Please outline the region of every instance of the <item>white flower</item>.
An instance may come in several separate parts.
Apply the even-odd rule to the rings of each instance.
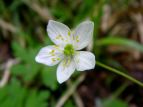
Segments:
[[[95,67],[95,56],[91,52],[83,51],[78,51],[84,48],[91,42],[93,34],[94,24],[94,23],[90,21],[86,21],[77,26],[73,32],[65,25],[59,22],[58,22],[51,20],[50,20],[47,27],[47,31],[50,38],[55,44],[56,45],[45,46],[47,47],[42,48],[36,57],[35,60],[40,63],[45,64],[49,66],[52,66],[57,64],[60,63],[58,66],[57,71],[57,79],[59,83],[62,83],[69,79],[69,78],[71,75],[75,70],[82,71],[92,69]]]

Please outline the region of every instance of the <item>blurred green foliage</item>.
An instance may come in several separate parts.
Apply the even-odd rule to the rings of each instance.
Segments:
[[[128,107],[127,103],[119,99],[113,99],[107,98],[109,99],[104,99],[103,103],[103,107]]]
[[[50,94],[48,91],[40,90],[42,91],[37,91],[37,89],[29,89],[25,87],[23,87],[21,83],[17,79],[13,77],[11,81],[8,86],[3,87],[5,88],[0,89],[0,103],[1,101],[0,106],[3,107],[47,107],[47,98],[49,98]]]

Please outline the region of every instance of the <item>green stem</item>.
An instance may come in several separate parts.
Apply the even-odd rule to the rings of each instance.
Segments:
[[[97,65],[102,67],[115,73],[122,76],[135,83],[143,87],[143,83],[128,75],[116,69],[106,65],[100,62],[96,61],[96,63]]]
[[[126,82],[124,83],[112,94],[112,98],[114,98],[114,99],[118,97],[120,95],[121,95],[122,92],[126,89],[129,84],[130,83]]]

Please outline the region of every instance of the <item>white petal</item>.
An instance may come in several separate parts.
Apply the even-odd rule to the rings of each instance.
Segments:
[[[61,49],[60,48],[60,47],[52,45],[53,46],[48,46],[41,49],[38,54],[35,58],[36,61],[40,63],[45,64],[49,66],[51,66],[55,65],[60,62],[63,58],[64,56]]]
[[[95,55],[93,53],[85,51],[77,51],[77,52],[74,57],[74,60],[76,64],[76,68],[78,71],[82,71],[92,69],[95,67]]]
[[[53,21],[54,20],[49,20],[48,26],[47,27],[47,31],[50,38],[53,42],[57,45],[65,46],[68,42],[69,45],[71,42],[70,35],[71,37],[71,32],[69,28],[67,28],[69,27],[59,22]]]
[[[59,83],[62,83],[69,79],[71,75],[72,75],[75,70],[75,66],[74,61],[69,58],[68,59],[64,59],[59,65],[57,69],[57,79]]]
[[[94,24],[94,23],[90,21],[87,21],[83,22],[79,25],[77,26],[75,30],[73,36],[74,34],[74,45],[76,50],[79,50],[85,48],[90,42],[93,36]]]

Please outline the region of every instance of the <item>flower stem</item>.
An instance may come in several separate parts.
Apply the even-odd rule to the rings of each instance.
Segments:
[[[96,63],[97,65],[102,67],[115,73],[122,76],[135,83],[141,86],[142,87],[143,87],[143,83],[128,75],[123,72],[120,71],[116,69],[106,65],[100,62],[96,61]]]

